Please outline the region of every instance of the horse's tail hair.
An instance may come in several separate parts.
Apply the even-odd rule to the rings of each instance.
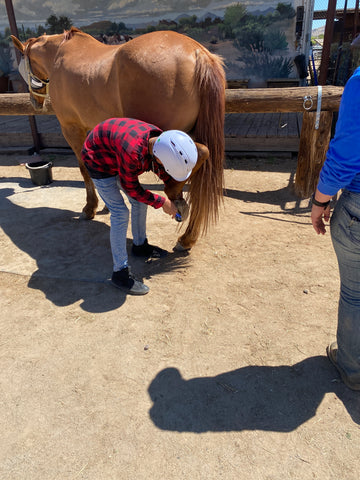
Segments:
[[[190,222],[184,235],[192,244],[200,234],[205,234],[211,224],[218,220],[219,207],[223,198],[224,178],[224,144],[225,90],[226,80],[222,58],[204,49],[198,50],[195,72],[198,90],[200,94],[200,106],[199,115],[193,133],[195,141],[204,144],[208,147],[210,155],[199,170],[191,177],[189,192],[189,200],[191,207]]]

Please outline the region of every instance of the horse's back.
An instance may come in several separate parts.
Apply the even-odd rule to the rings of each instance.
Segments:
[[[188,131],[193,127],[197,118],[200,104],[200,93],[196,81],[196,68],[197,56],[203,54],[205,48],[189,37],[175,32],[157,31],[137,37],[120,47],[117,54],[116,68],[123,108],[125,116],[134,116],[155,123],[164,129],[178,128]]]
[[[118,52],[119,57],[123,62],[125,61],[136,66],[146,72],[152,73],[156,71],[156,75],[166,74],[169,78],[169,71],[176,70],[177,75],[181,76],[182,73],[188,76],[190,72],[194,74],[194,66],[199,55],[205,55],[208,59],[217,57],[210,53],[205,47],[190,37],[171,31],[157,31],[142,35],[121,46]]]
[[[186,35],[171,31],[156,31],[133,38],[132,41],[122,45],[122,50],[134,54],[138,57],[139,50],[141,51],[146,55],[153,52],[167,56],[177,57],[179,54],[183,59],[184,53],[191,54],[193,53],[194,49],[198,48],[203,49],[204,47],[199,43],[190,37],[186,36]]]

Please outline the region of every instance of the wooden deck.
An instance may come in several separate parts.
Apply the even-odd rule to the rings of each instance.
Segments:
[[[299,148],[299,144],[302,120],[302,114],[298,113],[259,113],[255,114],[249,113],[241,114],[226,114],[225,119],[225,131],[226,151],[286,151],[297,152]]]
[[[298,152],[302,118],[302,114],[298,113],[245,113],[241,114],[225,114],[225,143],[227,152],[268,152],[275,151]],[[0,149],[32,148],[33,140],[28,116],[6,116],[0,115]],[[35,117],[38,131],[44,148],[68,148],[68,144],[62,135],[59,123],[56,117],[52,115],[40,116]]]
[[[34,143],[28,116],[6,116],[0,115],[0,149],[22,149],[31,148]],[[70,148],[62,134],[59,122],[55,116],[51,115],[40,115],[35,117],[38,131],[44,148]]]

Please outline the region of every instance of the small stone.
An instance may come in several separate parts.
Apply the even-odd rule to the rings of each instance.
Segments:
[[[308,289],[304,289],[303,292],[304,294],[308,294],[309,293]]]
[[[145,345],[144,348],[145,351],[149,349],[150,348],[149,345]]]

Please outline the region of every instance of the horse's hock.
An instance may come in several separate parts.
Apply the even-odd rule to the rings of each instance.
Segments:
[[[333,113],[339,110],[340,102],[344,87],[328,86],[320,87],[302,87],[259,89],[226,89],[226,103],[225,107],[226,113],[265,113],[298,112],[303,113],[303,118],[298,156],[298,161],[295,182],[295,192],[302,198],[308,198],[315,190],[319,173],[325,159],[331,135],[331,129]],[[29,94],[24,93],[0,94],[0,115],[55,115],[50,103],[47,104],[47,108],[36,113],[31,104]]]

